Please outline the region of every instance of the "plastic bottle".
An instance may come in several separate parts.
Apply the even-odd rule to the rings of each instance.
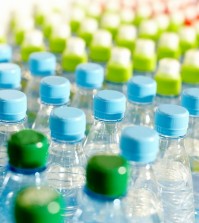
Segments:
[[[196,222],[199,221],[199,149],[198,151],[199,145],[199,94],[199,89],[197,88],[188,88],[183,91],[181,101],[182,106],[186,108],[189,112],[190,117],[189,118],[189,123],[188,132],[185,140],[186,150],[189,156],[189,158],[192,174],[193,185],[195,204],[195,208]]]
[[[97,93],[94,97],[93,109],[94,121],[93,125],[92,125],[90,130],[84,143],[84,150],[87,157],[89,157],[98,153],[104,153],[115,154],[119,153],[119,148],[118,146],[121,128],[121,122],[124,117],[126,106],[126,99],[124,94],[120,92],[111,90],[102,90]]]
[[[130,79],[130,80],[127,85],[127,101],[128,99],[126,113],[122,124],[123,126],[124,127],[130,125],[142,125],[147,126],[152,128],[153,127],[154,119],[154,109],[155,105],[154,101],[156,93],[157,85],[155,81],[152,78],[138,75]]]
[[[131,53],[129,50],[123,47],[113,47],[111,51],[111,56],[106,66],[105,85],[104,87],[108,89],[113,90],[119,91],[125,93],[126,93],[126,85],[128,81],[132,76],[132,70]]]
[[[58,76],[48,76],[41,79],[40,86],[40,107],[35,120],[32,126],[32,128],[39,131],[43,133],[50,138],[49,119],[51,111],[55,108],[59,106],[61,106],[68,103],[69,102],[70,90],[70,83],[66,78]]]
[[[20,89],[21,87],[21,70],[19,66],[15,64],[11,63],[0,63],[0,89]]]
[[[122,200],[125,196],[127,191],[128,179],[128,166],[126,161],[123,157],[114,155],[96,155],[89,160],[87,164],[86,173],[86,184],[83,189],[78,195],[78,199],[80,206],[76,213],[76,219],[75,223],[111,223],[113,222],[117,223],[121,223],[128,222],[126,217],[124,211]]]
[[[181,91],[181,81],[180,68],[180,64],[176,59],[164,58],[159,61],[159,63],[157,71],[154,78],[156,80],[157,84],[157,88],[156,103],[157,105],[166,103],[175,104],[179,104],[179,99]]]
[[[12,60],[12,49],[10,45],[6,44],[0,44],[0,63],[4,63],[11,62]]]
[[[51,188],[43,186],[41,187],[35,187],[31,186],[33,187],[28,187],[22,190],[17,194],[16,199],[14,204],[14,208],[15,222],[18,223],[26,223],[30,221],[32,222],[30,223],[48,223],[46,222],[55,223],[63,223],[63,218],[61,215],[61,208],[63,201],[63,199],[61,195]]]
[[[51,139],[49,163],[48,174],[48,184],[60,192],[66,201],[66,205],[62,207],[64,214],[65,219],[71,220],[78,206],[77,201],[77,194],[80,189],[85,181],[85,170],[86,158],[82,146],[82,141],[84,137],[86,125],[86,120],[84,112],[82,110],[72,107],[62,106],[57,108],[56,108],[51,112],[50,119],[50,123]]]
[[[131,168],[131,179],[126,198],[124,200],[126,216],[133,222],[140,223],[146,222],[157,223],[163,223],[163,211],[159,187],[153,171],[153,164],[156,160],[159,150],[159,138],[158,133],[154,130],[147,127],[141,126],[133,126],[124,128],[121,134],[120,142],[120,146],[121,154],[125,159],[127,159]]]
[[[55,74],[56,64],[56,59],[54,55],[48,52],[35,52],[37,53],[32,53],[29,59],[29,68],[31,76],[31,77],[25,90],[25,92],[28,98],[28,118],[29,118],[28,122],[30,127],[31,127],[36,117],[36,115],[39,109],[39,88],[41,79],[46,76],[50,76]]]
[[[161,104],[157,109],[155,113],[155,128],[160,136],[160,155],[158,161],[154,166],[154,169],[157,180],[161,189],[161,195],[163,204],[164,212],[164,218],[165,223],[189,222],[190,223],[195,222],[194,211],[193,185],[192,182],[191,173],[188,156],[185,149],[184,142],[184,138],[187,132],[189,117],[188,111],[184,108],[180,106],[176,105],[168,104]]]
[[[45,184],[45,175],[46,163],[48,156],[48,142],[46,137],[42,134],[33,130],[26,129],[12,135],[8,141],[8,152],[9,160],[7,173],[3,183],[2,191],[0,199],[0,222],[13,223],[14,219],[14,215],[13,211],[14,201],[16,195],[19,190],[26,186],[36,186],[38,187]]]
[[[15,132],[17,132],[26,127],[26,119],[27,103],[27,99],[25,94],[19,91],[15,90],[0,90],[0,143],[0,193],[2,188],[2,185],[6,171],[7,157],[7,153],[6,149],[7,141],[11,134]]]
[[[91,123],[92,125],[94,120],[93,115],[93,97],[102,86],[104,78],[104,70],[102,66],[95,63],[86,63],[84,64],[80,64],[76,69],[75,76],[76,82],[76,86],[77,90],[75,94],[71,103],[71,106],[76,107],[81,109],[85,112],[86,116],[87,127],[86,128],[86,133],[88,133],[91,125]]]

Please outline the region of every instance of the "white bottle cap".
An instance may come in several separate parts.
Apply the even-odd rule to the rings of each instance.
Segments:
[[[131,54],[130,50],[126,49],[128,48],[120,47],[113,47],[111,51],[111,56],[110,61],[116,63],[123,65],[129,65],[129,63],[131,59]]]
[[[39,30],[35,30],[37,29],[33,30],[32,30],[28,32],[25,36],[24,45],[33,46],[42,46],[43,44],[43,35],[41,31]]]
[[[51,25],[49,26],[54,27],[62,23],[62,18],[60,14],[56,13],[52,13],[48,15],[45,20],[45,25]]]
[[[196,41],[196,32],[194,28],[190,27],[182,27],[180,30],[179,35],[181,40],[192,43]]]
[[[119,38],[129,40],[135,40],[137,36],[137,30],[135,26],[131,25],[121,25],[118,31],[118,34]]]
[[[101,8],[99,4],[95,2],[91,2],[88,6],[87,10],[87,14],[90,16],[98,16],[96,17],[100,16],[101,12]]]
[[[106,46],[111,46],[112,44],[112,38],[111,33],[105,30],[99,30],[95,32],[93,38],[92,43],[93,45]]]
[[[142,4],[140,5],[139,5],[136,11],[136,14],[141,17],[144,18],[149,18],[150,17],[152,12],[150,7],[147,5]]]
[[[153,20],[147,20],[145,21],[144,21],[140,24],[139,29],[139,33],[142,34],[148,34],[152,35],[157,34],[158,30],[158,26],[156,22]]]
[[[199,21],[198,21],[194,23],[194,27],[197,34],[198,36],[199,32]]]
[[[166,15],[163,14],[159,15],[154,18],[158,26],[161,30],[166,30],[168,28],[169,24],[169,17]]]
[[[83,21],[81,20],[85,17],[85,13],[83,9],[76,7],[72,9],[71,12],[71,17],[70,15],[71,20],[76,21]]]
[[[109,11],[116,12],[120,11],[120,1],[118,0],[111,0],[103,2],[105,3],[105,7],[106,11]]]
[[[17,21],[17,25],[16,30],[22,30],[26,31],[30,30],[34,28],[34,22],[32,18],[28,17],[27,18],[23,18],[22,20],[22,18]]]
[[[81,55],[85,53],[85,49],[86,45],[84,40],[78,37],[71,37],[68,39],[66,51],[69,53],[75,54],[77,55]]]
[[[138,54],[142,54],[149,57],[152,56],[154,56],[155,52],[155,42],[151,40],[145,39],[139,39],[136,41],[135,48],[135,53]]]
[[[180,76],[180,65],[179,61],[175,59],[166,58],[159,60],[159,64],[157,73],[160,74],[166,75],[171,77],[175,78]]]
[[[63,38],[68,38],[71,34],[70,26],[67,24],[57,24],[54,28],[53,26],[52,37]]]
[[[185,53],[185,55],[184,59],[183,64],[187,65],[191,65],[197,67],[199,67],[199,50],[193,49],[189,50]]]
[[[135,17],[134,11],[128,8],[126,8],[122,10],[121,13],[121,21],[127,23],[129,23],[133,21]]]
[[[162,34],[159,41],[159,46],[164,47],[171,49],[177,49],[179,46],[179,37],[176,33],[172,32],[166,32]]]
[[[178,11],[174,11],[176,12],[170,14],[170,19],[172,23],[177,24],[183,24],[184,20],[184,16],[182,12]]]
[[[117,28],[120,24],[120,18],[118,14],[114,13],[107,13],[106,15],[105,13],[103,17],[102,15],[101,25],[104,29],[106,27],[110,27]]]
[[[83,20],[80,27],[80,30],[84,32],[93,33],[98,29],[98,23],[96,19],[91,18],[87,18]]]

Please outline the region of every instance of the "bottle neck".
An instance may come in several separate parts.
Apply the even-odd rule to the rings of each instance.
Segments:
[[[10,164],[8,164],[8,170],[15,173],[27,175],[35,175],[36,173],[40,173],[45,171],[46,170],[46,166],[34,168],[30,168],[26,169],[28,168],[23,168],[15,167]]]

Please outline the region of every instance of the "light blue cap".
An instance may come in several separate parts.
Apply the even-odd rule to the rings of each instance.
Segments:
[[[140,75],[138,76],[132,77],[127,84],[127,96],[128,100],[133,102],[140,103],[152,103],[155,97],[156,93],[157,86],[156,81],[149,77],[141,76]]]
[[[186,108],[189,111],[190,115],[195,116],[199,116],[199,88],[187,88],[189,89],[185,89],[182,94],[182,98],[181,102],[182,106]]]
[[[10,62],[12,59],[12,50],[11,46],[10,46],[6,44],[0,44],[0,62]]]
[[[77,108],[69,107],[65,106],[61,106],[52,110],[50,117],[50,125],[51,137],[58,140],[62,140],[70,142],[76,142],[81,140],[84,138],[86,126],[86,120],[85,113],[81,110]]]
[[[11,63],[0,63],[0,88],[3,89],[16,89],[21,87],[21,70],[19,66],[15,64]]]
[[[13,122],[17,122],[25,118],[26,117],[27,105],[27,99],[26,95],[22,92],[17,90],[9,89],[11,90],[0,90],[0,120],[3,121]]]
[[[91,89],[96,89],[101,88],[104,80],[104,70],[102,66],[98,64],[94,63],[84,63],[86,64],[81,64],[77,67],[75,72],[76,84],[81,87]]]
[[[159,151],[159,137],[158,133],[154,130],[148,127],[140,126],[130,126],[123,129],[120,139],[120,147],[122,156],[124,156],[127,160],[136,162],[147,163],[155,161],[158,153]]]
[[[178,137],[183,136],[186,134],[188,126],[189,118],[189,114],[187,110],[183,107],[178,105],[170,104],[160,104],[155,113],[155,128],[158,133],[162,135],[169,136]]]
[[[54,55],[54,54],[47,52],[34,52],[36,53],[32,53],[29,58],[29,68],[32,75],[37,76],[47,76],[55,74],[56,64],[56,58]]]
[[[124,116],[125,111],[126,107],[126,98],[124,94],[120,92],[112,90],[101,90],[103,91],[99,91],[94,97],[94,116],[97,120],[98,119],[106,121],[116,121],[121,120]]]
[[[70,84],[69,80],[63,77],[59,76],[47,76],[42,79],[40,83],[40,98],[43,103],[57,105],[62,105],[68,102],[69,101],[70,91]]]

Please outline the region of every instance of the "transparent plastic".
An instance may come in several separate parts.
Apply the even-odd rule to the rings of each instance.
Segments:
[[[107,81],[105,81],[104,86],[105,89],[118,91],[123,93],[126,94],[127,90],[127,83],[115,83]]]
[[[179,105],[180,103],[180,96],[168,96],[156,95],[156,97],[155,101],[157,106],[161,104],[175,104]]]

